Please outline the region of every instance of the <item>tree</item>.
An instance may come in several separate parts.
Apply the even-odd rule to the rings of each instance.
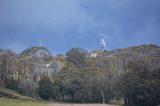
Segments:
[[[87,51],[81,48],[73,48],[66,53],[67,59],[67,61],[71,62],[78,67],[80,67],[84,64],[86,57],[86,55]]]
[[[4,50],[4,52],[0,54],[0,79],[5,80],[3,81],[8,80],[17,80],[17,76],[18,70],[17,72],[18,60],[17,55],[13,52],[9,50]]]
[[[150,70],[148,61],[143,60],[139,60],[139,59],[128,63],[128,67],[130,71],[129,71],[125,73],[121,76],[122,92],[122,93],[124,97],[125,102],[125,106],[157,106],[160,102],[159,103],[160,99],[160,75],[159,71],[160,69],[152,70]]]
[[[38,95],[39,93],[40,98],[45,99],[43,100],[48,100],[48,99],[53,97],[54,94],[53,89],[53,84],[47,76],[46,76],[42,77],[42,78],[39,82]]]

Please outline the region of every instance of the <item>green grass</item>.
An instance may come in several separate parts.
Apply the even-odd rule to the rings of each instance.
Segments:
[[[34,100],[20,100],[12,99],[4,98],[0,98],[0,106],[48,106],[46,105],[52,106],[53,105],[58,106],[52,103],[56,103],[55,102],[49,101],[44,101],[36,100],[38,101]],[[122,103],[115,101],[113,102],[109,105],[117,106],[121,106],[123,105],[119,105]],[[80,106],[80,104],[76,105],[76,103],[74,106]],[[82,106],[87,106],[87,103],[86,105],[82,104]],[[72,106],[74,105],[65,105],[68,106]],[[101,106],[100,104],[99,106]]]
[[[20,100],[8,99],[4,98],[0,98],[0,106],[46,106],[46,104],[44,102],[34,101]]]

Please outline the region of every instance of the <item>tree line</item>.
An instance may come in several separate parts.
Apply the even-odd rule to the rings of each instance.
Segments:
[[[73,48],[66,53],[66,57],[59,55],[55,57],[50,56],[48,57],[39,57],[25,58],[20,57],[15,53],[10,51],[6,51],[5,53],[0,55],[0,73],[1,87],[4,87],[16,90],[23,95],[39,98],[46,99],[44,100],[53,99],[61,102],[92,103],[109,103],[115,100],[124,100],[125,106],[157,106],[160,102],[160,56],[159,54],[147,56],[148,57],[141,56],[131,55],[127,55],[122,53],[118,55],[106,56],[101,56],[94,58],[87,56],[88,52],[86,50],[79,48]],[[40,62],[41,59],[44,62],[48,62],[59,61],[64,64],[60,71],[58,72],[47,75],[36,71],[36,67],[34,63]]]

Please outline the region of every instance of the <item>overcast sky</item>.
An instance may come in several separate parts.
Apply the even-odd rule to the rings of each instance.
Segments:
[[[89,50],[99,49],[99,43],[101,38],[105,38],[107,45],[107,49],[110,50],[118,48],[125,48],[131,46],[143,44],[155,44],[160,45],[160,0],[0,0],[0,48],[11,49],[19,53],[25,49],[32,46],[38,46],[40,41],[42,41],[42,45],[48,48],[53,54],[64,53],[73,47],[80,47]]]

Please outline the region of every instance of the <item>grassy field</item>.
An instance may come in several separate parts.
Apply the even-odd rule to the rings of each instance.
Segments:
[[[43,101],[37,100],[33,98],[28,98],[30,97],[23,96],[18,93],[14,91],[9,89],[5,89],[5,93],[8,95],[4,96],[6,97],[0,98],[0,106],[119,106],[121,105],[117,105],[115,104],[120,104],[116,102],[111,103],[115,105],[110,105],[104,104],[105,105],[99,104],[72,104],[66,103],[68,104],[62,103],[56,103],[56,101],[48,102],[50,101]],[[9,98],[11,99],[8,99]]]
[[[0,106],[121,106],[119,105],[115,105],[101,104],[65,104],[63,103],[64,104],[60,103],[52,103],[39,101],[27,100],[20,100],[10,99],[4,98],[0,98]]]
[[[34,101],[18,100],[10,99],[3,98],[0,98],[0,106],[47,106],[47,104],[42,102]]]
[[[118,106],[120,105],[116,105],[102,104],[58,104],[54,103],[56,104],[49,104],[46,106]]]

